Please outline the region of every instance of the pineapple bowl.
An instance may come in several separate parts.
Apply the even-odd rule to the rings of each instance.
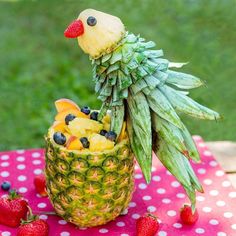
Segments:
[[[111,118],[109,112],[105,115],[101,121],[97,121],[99,112],[95,111],[90,111],[88,107],[79,108],[75,103],[67,99],[60,99],[55,102],[58,113],[55,118],[55,122],[49,129],[46,139],[46,166],[45,170],[47,183],[47,188],[50,200],[56,211],[65,220],[81,227],[90,227],[104,224],[114,219],[121,214],[122,211],[127,208],[129,201],[131,200],[134,187],[133,175],[134,171],[134,158],[130,148],[129,140],[126,131],[126,123],[124,122],[119,138],[114,132],[109,131]]]

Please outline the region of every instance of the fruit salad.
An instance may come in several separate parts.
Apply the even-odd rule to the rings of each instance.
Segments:
[[[52,141],[56,145],[63,146],[69,150],[85,151],[96,152],[113,149],[116,144],[127,138],[126,128],[126,124],[124,121],[121,134],[117,138],[117,134],[113,131],[110,131],[111,116],[109,110],[100,122],[98,118],[99,111],[92,110],[87,106],[80,108],[72,100],[66,99],[60,99],[55,102],[57,112],[54,123],[49,130],[49,135]]]

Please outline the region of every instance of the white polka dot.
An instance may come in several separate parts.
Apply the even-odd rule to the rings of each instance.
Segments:
[[[212,190],[208,193],[212,196],[216,196],[220,193],[216,190]]]
[[[159,231],[158,234],[158,236],[167,236],[167,233],[164,231]]]
[[[168,204],[172,201],[171,200],[167,198],[163,198],[162,201],[163,203]]]
[[[219,164],[217,162],[213,160],[214,161],[210,161],[209,164],[210,166],[215,167]]]
[[[19,156],[15,159],[19,162],[24,162],[25,161],[25,157],[23,156]]]
[[[154,206],[148,206],[147,209],[147,211],[151,213],[156,211],[156,207]]]
[[[198,228],[194,231],[198,234],[202,234],[206,231],[202,228]]]
[[[202,168],[200,168],[196,171],[200,174],[205,174],[206,173],[206,169]]]
[[[212,183],[212,180],[210,179],[204,179],[203,183],[204,181],[204,184],[209,185],[213,184]]]
[[[123,233],[125,234],[121,234],[120,236],[129,236],[129,234]]]
[[[152,177],[152,180],[156,182],[159,182],[161,179],[161,177],[156,175]]]
[[[38,208],[45,208],[47,206],[46,203],[40,203],[36,206],[38,206]]]
[[[26,151],[24,149],[20,149],[15,151],[19,154],[22,154]]]
[[[224,232],[219,232],[218,231],[217,236],[226,236],[228,235]]]
[[[202,153],[206,156],[212,156],[212,153],[208,150],[206,150]]]
[[[39,198],[41,198],[43,197],[39,194],[37,194],[35,195]]]
[[[172,187],[176,187],[175,188],[180,186],[180,183],[177,181],[173,181],[171,184]]]
[[[219,223],[219,221],[215,219],[212,219],[208,222],[212,225],[218,225]]]
[[[167,169],[166,174],[168,175],[172,175]]]
[[[42,155],[38,152],[34,152],[33,154],[32,152],[32,157],[35,158],[37,158],[41,156]]]
[[[224,215],[225,218],[229,218],[233,217],[233,213],[229,212],[225,212]]]
[[[141,179],[142,178],[142,174],[135,174],[135,179]]]
[[[227,181],[223,181],[222,184],[223,187],[227,187],[231,186],[231,185],[230,181],[226,180]]]
[[[217,170],[219,171],[216,171],[215,175],[219,177],[224,175],[224,172],[221,170]]]
[[[216,204],[217,206],[222,207],[226,205],[227,204],[223,201],[217,201]]]
[[[19,190],[20,193],[25,193],[29,190],[25,187],[20,187]]]
[[[145,195],[147,196],[143,196],[143,200],[148,201],[152,199],[151,196]]]
[[[136,207],[136,203],[135,202],[131,202],[127,205],[129,205],[129,207]]]
[[[86,227],[79,227],[80,230],[86,230],[88,228]]]
[[[175,195],[177,196],[175,197],[180,198],[185,198],[185,194],[183,193],[179,193]]]
[[[132,218],[135,219],[139,219],[140,217],[140,215],[135,213],[136,214],[132,214]]]
[[[0,175],[3,177],[7,177],[11,174],[7,171],[2,171]]]
[[[125,225],[125,223],[121,221],[119,222],[118,222],[115,224],[119,227],[124,227]]]
[[[43,214],[38,217],[43,220],[47,220],[48,218],[48,216]]]
[[[181,228],[182,226],[182,224],[180,223],[175,223],[174,222],[173,227],[177,228]]]
[[[17,164],[17,169],[22,170],[23,170],[27,167],[23,164],[19,164],[18,166]]]
[[[231,198],[236,198],[236,192],[230,192],[228,196]]]
[[[1,160],[8,160],[9,159],[9,155],[2,155],[1,158]]]
[[[21,176],[18,176],[18,181],[22,181],[21,182],[26,180],[27,178],[27,177],[23,175],[19,175]]]
[[[61,225],[66,225],[68,223],[64,220],[60,220],[57,222]]]
[[[163,188],[159,188],[158,190],[157,188],[157,193],[162,194],[163,194],[167,191]]]
[[[109,231],[107,229],[103,228],[98,231],[101,233],[107,233]]]
[[[141,183],[138,185],[139,189],[146,189],[147,187],[148,186],[144,183]]]
[[[201,136],[198,135],[194,135],[193,138],[195,141],[201,141],[202,140]]]
[[[1,233],[1,236],[11,236],[11,233],[9,231],[5,231]]]
[[[66,231],[62,232],[61,231],[60,236],[70,236],[70,233],[68,232],[64,232]]]
[[[7,167],[11,164],[8,162],[2,162],[1,165],[1,167]]]
[[[198,143],[198,146],[201,147],[206,147],[206,144],[201,142],[202,143]]]
[[[156,167],[152,166],[151,171],[154,172],[156,171]]]
[[[205,200],[205,197],[201,196],[197,196],[196,199],[201,202]]]
[[[42,169],[35,169],[34,172],[35,175],[38,175],[42,173]]]
[[[172,217],[176,215],[176,211],[172,210],[168,210],[170,211],[167,211],[167,215]]]
[[[135,170],[138,170],[139,168],[139,166],[137,165],[135,165]]]
[[[236,230],[236,224],[232,224],[234,225],[231,225],[231,228],[235,230]]]
[[[41,164],[41,160],[33,160],[33,165],[40,165]]]
[[[203,209],[202,210],[207,213],[211,212],[212,210],[212,208],[208,207],[203,207]]]

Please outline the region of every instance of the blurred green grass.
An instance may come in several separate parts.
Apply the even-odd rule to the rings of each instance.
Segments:
[[[76,40],[68,40],[62,35],[65,28],[84,8],[95,8],[119,16],[123,21],[129,31],[141,35],[147,39],[155,41],[158,47],[164,50],[166,58],[173,61],[182,62],[190,61],[183,71],[194,74],[207,82],[207,87],[194,90],[191,94],[194,99],[218,111],[226,118],[219,122],[198,121],[191,118],[184,118],[192,134],[200,134],[207,140],[236,140],[236,135],[234,130],[236,117],[236,80],[235,76],[236,54],[236,27],[235,20],[236,10],[235,1],[207,0],[209,1],[185,0],[181,1],[175,0],[170,1],[160,0],[155,1],[143,0],[132,0],[128,1],[114,0],[107,1],[103,0],[95,1],[38,1],[0,2],[0,105],[1,140],[0,145],[0,150],[8,150],[18,148],[43,147],[44,143],[43,136],[52,121],[55,113],[54,102],[57,98],[65,97],[75,100],[80,106],[87,105],[97,108],[100,104],[94,92],[94,85],[91,79],[92,75],[91,66],[87,56],[78,48]]]

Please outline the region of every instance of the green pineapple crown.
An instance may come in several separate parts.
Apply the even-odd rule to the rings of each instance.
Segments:
[[[196,176],[190,164],[189,160],[191,159],[196,162],[200,162],[199,154],[189,132],[177,114],[182,113],[201,119],[216,120],[221,117],[218,113],[201,105],[189,97],[187,90],[199,87],[204,84],[200,79],[192,75],[175,71],[171,68],[181,68],[186,63],[173,63],[163,58],[163,51],[154,49],[155,43],[151,41],[148,42],[144,39],[131,33],[126,32],[120,40],[113,45],[111,50],[107,50],[100,52],[100,56],[94,57],[90,55],[93,67],[93,79],[95,83],[95,90],[98,94],[98,98],[103,102],[98,119],[102,118],[109,108],[112,112],[111,129],[119,135],[124,121],[127,121],[127,128],[132,150],[134,153],[146,180],[149,183],[151,179],[152,155],[152,149],[164,166],[172,173],[185,189],[194,209],[195,208],[196,196],[195,190],[203,193],[203,189]]]

